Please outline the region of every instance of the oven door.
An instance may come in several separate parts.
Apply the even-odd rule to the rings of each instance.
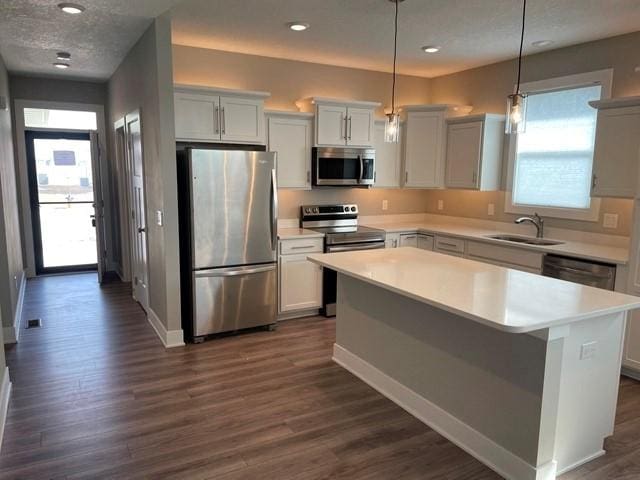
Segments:
[[[336,316],[337,278],[336,272],[325,267],[323,270],[323,312],[326,317],[332,317]],[[385,248],[385,242],[371,242],[367,243],[344,245],[329,245],[325,247],[325,253],[333,253],[349,251],[380,249]]]
[[[313,184],[319,186],[343,186],[356,185],[360,184],[361,174],[361,158],[358,153],[343,149],[318,148],[314,149],[313,164]]]

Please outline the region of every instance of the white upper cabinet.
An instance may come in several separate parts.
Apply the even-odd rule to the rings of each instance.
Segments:
[[[444,105],[422,105],[406,106],[402,108],[406,112],[403,186],[414,188],[444,188],[445,165],[446,118],[467,113],[471,110],[469,106]]]
[[[189,86],[183,85],[176,85],[174,91],[174,101],[176,140],[181,141],[193,141],[256,144],[265,144],[264,100],[270,94],[263,92],[252,92]]]
[[[277,179],[279,188],[311,189],[311,156],[313,125],[313,114],[285,112],[267,112],[268,134],[268,150],[277,153]]]
[[[374,143],[374,110],[370,108],[347,107],[347,145],[357,147],[371,147]]]
[[[177,139],[208,141],[212,139],[220,137],[219,122],[218,123],[220,97],[215,95],[195,94],[180,92],[175,92],[174,97],[175,127],[175,134]]]
[[[504,140],[504,115],[483,114],[447,119],[447,126],[446,171],[445,182],[445,188],[483,190],[500,190],[502,155]]]
[[[316,143],[320,145],[346,145],[347,119],[347,109],[345,106],[333,105],[318,105],[316,113],[317,135]]]
[[[374,146],[374,117],[375,109],[381,105],[375,102],[349,101],[315,97],[300,103],[314,106],[316,118],[316,131],[315,146],[339,146],[370,147]]]
[[[375,161],[375,180],[374,187],[385,188],[400,188],[401,156],[402,142],[392,143],[387,143],[384,141],[385,127],[385,121],[375,121],[374,145],[376,158]],[[402,139],[402,124],[400,135]]]
[[[610,197],[633,198],[637,192],[638,174],[638,163],[640,159],[640,97],[627,98],[589,102],[593,107],[598,109],[594,154],[592,190],[591,195],[597,197]]]

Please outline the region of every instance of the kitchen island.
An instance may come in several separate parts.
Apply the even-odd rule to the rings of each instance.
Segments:
[[[506,478],[521,480],[549,480],[603,454],[603,439],[613,433],[626,312],[640,307],[639,298],[428,251],[406,248],[309,255],[309,260],[338,272],[335,361]]]

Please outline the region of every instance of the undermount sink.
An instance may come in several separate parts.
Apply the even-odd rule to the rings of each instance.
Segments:
[[[546,246],[559,245],[565,243],[560,241],[540,239],[541,238],[528,237],[512,235],[504,234],[498,234],[496,235],[489,235],[486,237],[493,239],[524,244],[531,245]]]

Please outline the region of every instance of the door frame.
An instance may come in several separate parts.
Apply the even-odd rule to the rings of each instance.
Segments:
[[[100,262],[98,233],[96,228],[96,249],[98,253],[97,264],[82,264],[70,266],[44,267],[43,260],[43,250],[39,207],[39,198],[36,160],[32,142],[35,138],[80,140],[91,141],[90,131],[75,130],[29,129],[25,131],[25,141],[27,153],[27,167],[29,179],[29,192],[33,234],[35,266],[37,275],[89,271],[96,271]],[[99,181],[92,169],[92,183]],[[94,207],[94,213],[97,213],[95,197],[93,202],[80,202],[84,203],[92,203]],[[95,162],[92,158],[92,167]]]
[[[17,163],[16,167],[19,186],[19,204],[21,231],[23,242],[22,248],[25,272],[28,279],[36,276],[35,247],[33,232],[33,221],[31,215],[31,210],[28,168],[25,134],[26,130],[48,131],[47,130],[76,132],[85,130],[25,128],[24,108],[33,108],[54,109],[76,111],[87,111],[96,113],[97,128],[100,150],[108,153],[107,147],[104,109],[104,105],[64,102],[57,102],[22,99],[13,100],[15,118]],[[105,187],[105,180],[109,178],[107,155],[105,155],[100,163],[100,178],[102,182],[103,208],[107,257],[103,259],[108,270],[113,270],[111,261],[108,256],[113,250],[111,243],[111,214],[110,189]]]
[[[113,126],[114,166],[114,181],[117,185],[119,196],[117,199],[118,203],[119,223],[120,259],[120,263],[116,263],[116,272],[123,282],[131,282],[132,261],[131,216],[131,188],[130,179],[128,175],[128,150],[126,125],[125,116],[114,122]],[[122,138],[118,138],[121,130]]]

